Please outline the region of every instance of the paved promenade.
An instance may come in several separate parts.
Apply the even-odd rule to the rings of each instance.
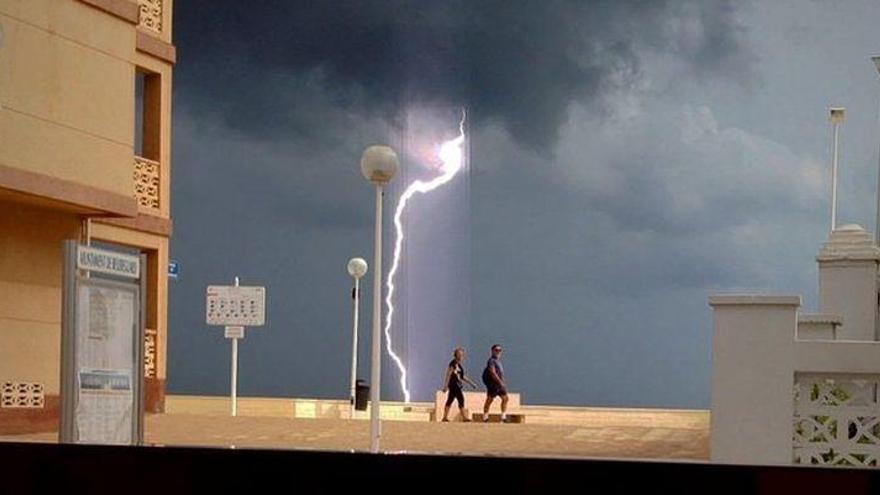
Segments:
[[[383,421],[383,450],[498,455],[555,456],[679,459],[708,460],[708,413],[692,411],[663,411],[612,409],[607,410],[595,409],[563,424],[507,424],[441,423],[414,421]],[[147,416],[145,431],[146,443],[156,445],[177,445],[252,448],[292,448],[346,450],[367,450],[369,445],[369,423],[365,420],[327,419],[292,419],[276,417],[231,417],[220,415],[164,414]],[[0,437],[0,441],[55,441],[55,434],[41,433],[28,435]]]

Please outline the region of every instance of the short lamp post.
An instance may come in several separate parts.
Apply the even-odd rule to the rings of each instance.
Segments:
[[[347,267],[348,274],[353,278],[353,290],[352,294],[353,304],[352,359],[350,389],[350,418],[354,417],[356,397],[356,379],[357,369],[358,347],[359,304],[360,295],[359,280],[367,273],[368,267],[367,262],[361,258],[357,257],[349,260]]]

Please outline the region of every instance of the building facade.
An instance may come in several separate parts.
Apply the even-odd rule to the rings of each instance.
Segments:
[[[145,357],[146,412],[163,411],[166,370],[168,254],[172,225],[170,210],[171,172],[171,90],[176,51],[172,41],[172,0],[0,0],[0,387],[0,434],[57,429],[59,412],[61,316],[62,243],[66,238],[123,250],[137,250],[147,255],[148,288],[147,292]]]

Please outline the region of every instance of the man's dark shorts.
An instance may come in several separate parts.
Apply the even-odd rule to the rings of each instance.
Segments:
[[[487,384],[487,396],[491,398],[502,396],[502,397],[507,396],[507,391],[505,387],[497,384]]]

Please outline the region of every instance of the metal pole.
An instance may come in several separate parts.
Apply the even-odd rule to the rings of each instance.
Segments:
[[[145,380],[144,351],[147,305],[147,254],[140,254],[139,305],[139,323],[135,338],[135,370],[133,378],[136,384],[137,393],[134,397],[136,413],[133,417],[134,434],[133,439],[135,445],[143,445],[144,441],[145,392],[144,388]]]
[[[838,157],[839,129],[839,123],[834,121],[833,125],[834,133],[833,142],[832,175],[831,222],[831,232],[835,230],[836,226],[837,194]]]
[[[875,240],[875,244],[880,245],[880,153],[878,153],[878,176],[876,196],[876,201]],[[878,72],[880,74],[880,57],[876,56],[871,58]]]
[[[878,171],[877,188],[875,192],[876,207],[875,228],[875,245],[880,246],[880,152],[878,152]],[[878,332],[880,332],[880,311],[875,314],[875,333],[874,337],[875,341],[880,339],[878,336]],[[875,56],[871,58],[876,70],[880,73],[880,56]]]
[[[370,451],[376,454],[379,450],[381,431],[380,415],[381,331],[381,315],[382,247],[382,203],[383,189],[381,185],[376,184],[376,213],[374,254],[373,321],[371,377],[371,401],[370,424],[371,437]]]
[[[64,254],[62,296],[61,367],[60,385],[61,391],[61,414],[59,432],[59,443],[76,443],[77,435],[75,420],[76,396],[76,321],[77,271],[76,261],[78,241],[67,239],[64,243]]]
[[[875,229],[875,244],[880,246],[880,151],[878,151],[878,176],[876,194],[876,206]]]
[[[231,376],[231,415],[236,418],[237,415],[237,379],[238,357],[238,338],[232,337],[232,353]],[[237,288],[239,285],[239,277],[235,276],[234,284]]]
[[[355,283],[353,295],[353,334],[351,375],[350,392],[350,419],[354,418],[356,395],[356,376],[357,368],[358,346],[359,303],[359,278],[355,277],[354,281]]]
[[[91,217],[85,217],[82,223],[83,223],[84,238],[84,242],[86,246],[91,246]]]

